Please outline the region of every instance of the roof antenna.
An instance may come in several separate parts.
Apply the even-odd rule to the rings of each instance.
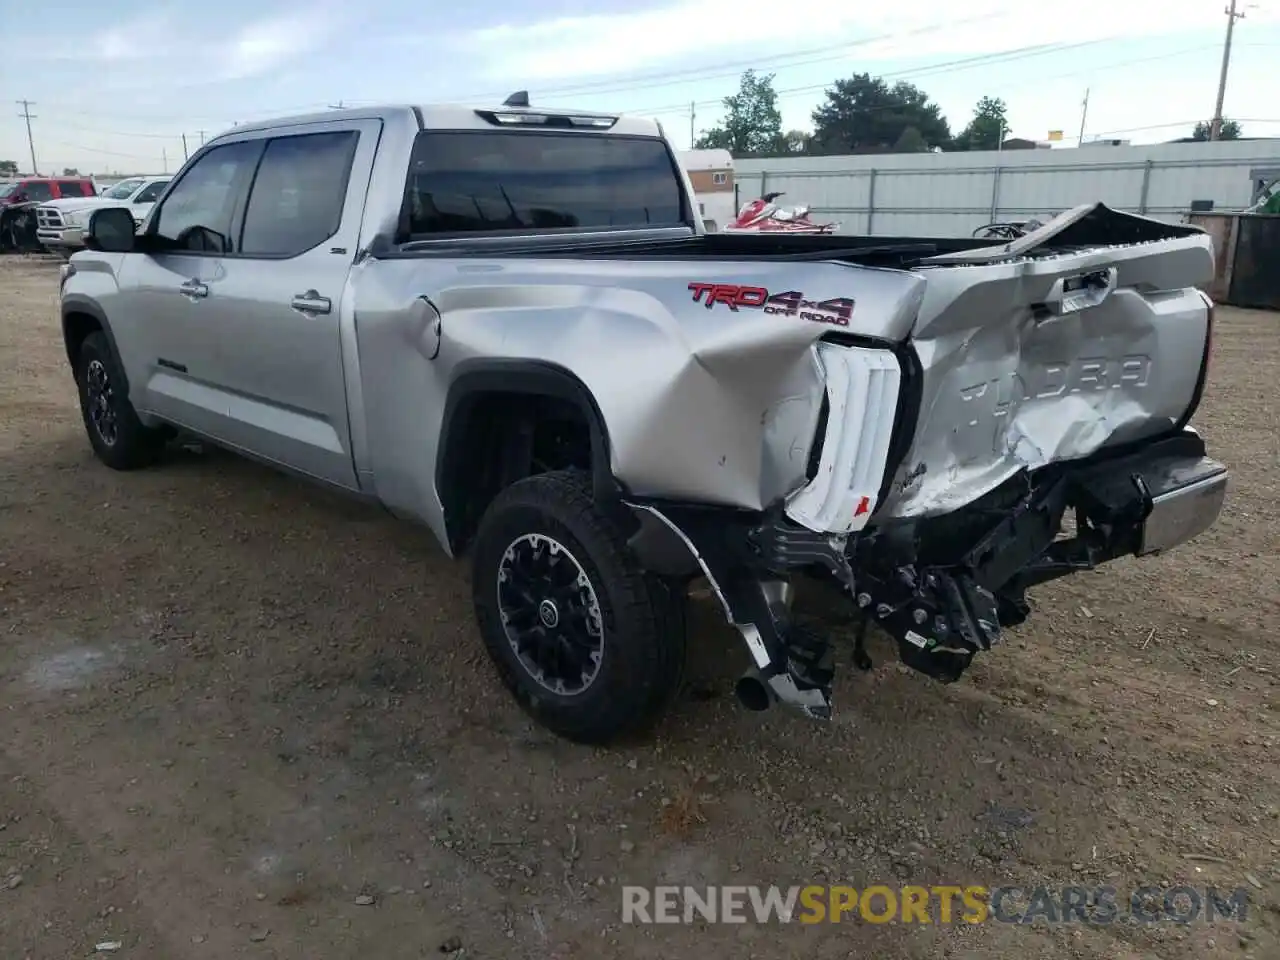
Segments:
[[[528,90],[521,90],[512,94],[504,101],[503,106],[517,108],[528,108],[530,105]]]

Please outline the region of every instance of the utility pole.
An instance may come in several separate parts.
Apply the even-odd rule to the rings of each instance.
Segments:
[[[1222,114],[1224,103],[1234,29],[1234,25],[1237,19],[1243,19],[1245,15],[1243,11],[1237,11],[1237,0],[1230,0],[1229,6],[1224,10],[1228,18],[1218,90],[1214,115],[1210,126],[1209,141],[1215,141],[1220,139],[1223,118]]]
[[[167,149],[162,146],[162,172],[167,174]]]
[[[339,100],[337,104],[328,104],[329,109],[344,109],[344,100]]]
[[[696,114],[696,102],[691,102],[690,107],[690,149],[693,150],[696,142],[695,130]]]
[[[38,175],[38,169],[31,126],[31,120],[37,118],[30,113],[30,107],[33,103],[26,100],[19,100],[14,102],[21,104],[23,108],[22,113],[18,116],[25,118],[32,164],[32,171],[33,175]]]
[[[1087,87],[1082,104],[1082,112],[1078,142],[1078,146],[1082,146],[1085,129],[1090,93],[1090,91]]]
[[[199,132],[200,142],[201,146],[203,146],[205,142],[205,131],[199,129],[198,134]]]
[[[184,162],[189,159],[187,140],[185,132],[182,135],[182,141],[184,158]]]

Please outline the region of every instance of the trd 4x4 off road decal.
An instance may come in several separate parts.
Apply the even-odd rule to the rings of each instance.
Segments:
[[[773,294],[766,288],[706,282],[690,282],[689,286],[695,302],[702,302],[708,310],[720,303],[736,313],[740,308],[763,309],[766,313],[787,316],[797,316],[805,320],[848,327],[854,307],[854,299],[840,298],[818,301],[807,299],[799,290]]]

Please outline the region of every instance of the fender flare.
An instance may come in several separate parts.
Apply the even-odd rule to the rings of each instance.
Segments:
[[[122,387],[125,397],[129,394],[128,376],[110,324],[103,310],[94,300],[79,294],[67,294],[61,302],[61,322],[64,344],[68,361],[74,370],[76,359],[73,336],[75,332],[70,321],[72,315],[79,314],[91,317],[96,323],[106,338],[110,352],[122,379]]]
[[[593,494],[599,502],[619,499],[625,491],[612,473],[610,440],[604,417],[590,389],[567,368],[548,361],[510,358],[476,358],[459,363],[449,386],[444,407],[437,449],[435,480],[436,490],[445,513],[445,526],[451,546],[460,539],[459,532],[448,528],[457,480],[455,475],[468,443],[465,425],[471,406],[483,396],[497,394],[528,394],[557,398],[572,404],[584,417],[590,436]]]

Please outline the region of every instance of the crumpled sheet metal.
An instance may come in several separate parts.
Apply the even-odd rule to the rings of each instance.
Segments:
[[[923,268],[929,283],[913,337],[923,370],[921,401],[914,442],[898,470],[881,515],[899,518],[945,514],[975,501],[1021,471],[1086,457],[1104,448],[1164,432],[1181,418],[1192,400],[1200,372],[1207,329],[1206,299],[1194,287],[1213,276],[1212,250],[1208,237],[1186,237],[1003,262]],[[1111,291],[1096,305],[1063,314],[1032,306],[1053,301],[1061,279],[1114,269]]]

